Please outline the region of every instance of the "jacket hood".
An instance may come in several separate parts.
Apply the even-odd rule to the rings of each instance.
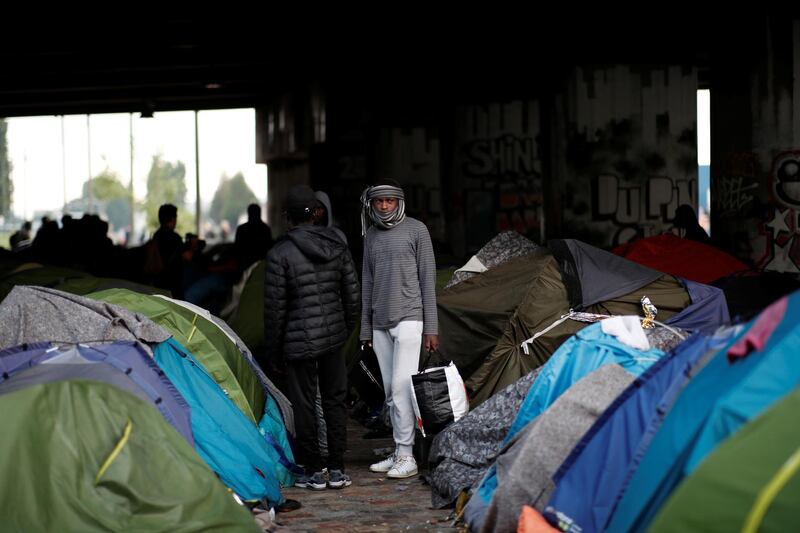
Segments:
[[[327,213],[327,227],[333,227],[333,217],[331,204],[329,196],[323,191],[316,191],[315,195],[318,201],[322,203]]]
[[[326,262],[334,259],[340,255],[346,250],[346,246],[336,232],[331,228],[306,224],[292,228],[287,234],[287,238],[292,241],[303,254],[309,259],[314,262]]]

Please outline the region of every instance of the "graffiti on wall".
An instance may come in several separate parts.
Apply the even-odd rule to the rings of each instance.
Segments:
[[[537,135],[539,131],[538,106],[537,101],[514,101],[467,106],[460,109],[461,125],[457,131],[455,170],[464,189],[465,243],[467,248],[477,249],[499,232],[512,229],[537,241],[541,240],[543,223],[541,165]]]
[[[539,167],[540,163],[535,150],[535,140],[531,137],[505,134],[494,138],[472,140],[462,145],[462,157],[461,171],[466,177],[479,179],[484,190],[490,191],[493,198],[490,209],[494,214],[494,226],[491,231],[497,233],[511,229],[538,240],[540,235],[542,212],[542,196]]]
[[[765,253],[757,264],[767,270],[800,273],[800,218],[800,151],[787,151],[776,156],[773,161],[769,178],[769,185],[772,196],[772,204],[769,208],[769,218],[761,227],[761,236],[765,241]]]
[[[494,213],[494,233],[513,229],[519,233],[538,239],[540,235],[542,214],[542,195],[539,168],[534,139],[529,136],[520,136],[512,134],[505,134],[494,138],[472,140],[462,146],[464,156],[461,169],[463,174],[471,178],[479,178],[484,188],[492,190],[493,200],[491,209]]]
[[[714,178],[712,194],[712,206],[715,213],[715,218],[738,218],[747,213],[753,205],[758,187],[759,166],[756,154],[748,152],[730,154],[726,163],[724,172]]]
[[[675,209],[683,203],[697,208],[697,176],[696,133],[693,126],[670,130],[669,114],[650,111],[639,116],[616,117],[595,130],[580,129],[577,124],[572,124],[567,132],[565,181],[563,194],[564,214],[564,233],[600,247],[612,247],[639,238],[656,235],[671,230]],[[662,133],[649,140],[645,132],[653,124]]]
[[[541,191],[536,191],[533,184],[523,184],[508,190],[499,190],[495,220],[495,231],[500,232],[512,229],[523,235],[532,235],[539,237],[542,214],[541,210],[543,202]]]
[[[697,183],[696,178],[675,179],[665,176],[651,176],[646,179],[631,183],[621,180],[617,175],[604,174],[597,177],[593,189],[593,200],[592,217],[594,221],[608,221],[614,225],[615,231],[612,243],[615,246],[639,237],[647,237],[660,233],[674,218],[675,211],[680,204],[696,205]]]
[[[471,141],[465,144],[463,148],[466,157],[461,169],[465,175],[477,177],[510,175],[519,176],[532,176],[536,174],[537,163],[534,138],[528,137],[521,137],[511,134],[507,134],[491,139],[480,139]]]

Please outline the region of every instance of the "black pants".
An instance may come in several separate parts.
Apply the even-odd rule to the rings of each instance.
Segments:
[[[326,465],[330,470],[336,469],[343,470],[344,465],[343,458],[346,447],[346,432],[347,412],[346,403],[347,379],[344,355],[338,352],[325,354],[314,360],[287,363],[286,368],[286,393],[293,406],[296,431],[297,462],[304,465],[307,472],[311,473],[319,471]],[[327,429],[328,464],[323,466],[320,454],[315,412],[315,404],[318,376],[324,417]]]

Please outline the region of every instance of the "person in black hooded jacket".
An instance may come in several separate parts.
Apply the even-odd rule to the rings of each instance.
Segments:
[[[346,245],[332,228],[313,225],[313,214],[317,201],[311,188],[300,185],[291,188],[286,199],[286,209],[289,225],[289,232],[278,241],[268,253],[265,276],[265,337],[268,357],[279,365],[286,365],[286,393],[293,405],[297,438],[297,462],[305,467],[306,475],[297,479],[296,486],[318,490],[328,488],[341,488],[351,485],[351,480],[344,472],[343,458],[346,445],[346,363],[340,349],[356,325],[360,304],[360,287],[351,255]],[[319,450],[314,405],[318,384],[321,393],[323,413],[327,428],[328,462],[323,466]],[[326,465],[328,469],[328,479],[322,471]]]

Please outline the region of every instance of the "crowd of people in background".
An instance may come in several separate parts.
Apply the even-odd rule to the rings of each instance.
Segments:
[[[26,220],[9,238],[10,250],[0,248],[0,257],[24,263],[34,263],[77,270],[100,277],[118,278],[154,286],[169,291],[173,296],[207,307],[213,312],[222,306],[230,288],[250,265],[265,257],[273,242],[271,229],[261,218],[261,207],[255,203],[248,206],[248,220],[237,228],[235,242],[222,242],[209,247],[204,239],[193,233],[179,235],[176,230],[178,214],[178,207],[165,203],[158,210],[159,227],[143,245],[134,247],[115,245],[109,237],[109,224],[95,214],[86,214],[77,219],[66,213],[59,223],[45,215],[34,234],[32,222]]]

